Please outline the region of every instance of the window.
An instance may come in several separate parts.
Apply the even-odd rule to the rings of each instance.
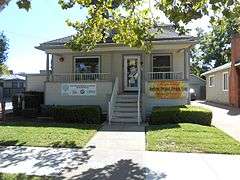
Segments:
[[[153,72],[170,72],[171,70],[171,64],[170,59],[171,59],[169,55],[153,55],[152,60],[152,66],[153,66],[152,68]]]
[[[209,87],[213,87],[214,85],[214,76],[212,75],[213,76],[209,76]]]
[[[78,73],[99,73],[100,71],[100,57],[76,57],[75,60],[75,72]]]
[[[12,88],[18,88],[18,82],[17,81],[13,81],[12,84]]]
[[[223,91],[228,91],[229,84],[228,80],[229,82],[228,77],[228,72],[224,72],[223,75]]]

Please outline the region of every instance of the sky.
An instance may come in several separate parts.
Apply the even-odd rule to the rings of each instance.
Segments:
[[[16,73],[22,72],[31,73],[38,73],[40,69],[45,69],[46,59],[46,54],[42,51],[33,48],[44,42],[74,34],[76,32],[71,28],[66,25],[65,20],[69,19],[75,21],[73,20],[78,20],[82,21],[86,18],[87,13],[85,9],[80,9],[78,6],[68,10],[62,10],[58,4],[58,0],[32,0],[32,7],[29,12],[22,10],[18,9],[16,4],[16,0],[12,0],[6,8],[0,12],[0,33],[2,30],[9,40],[9,44],[8,59],[6,63],[8,67]],[[200,27],[207,31],[209,26],[208,17],[205,17],[199,21],[195,21],[188,26],[188,27],[193,29],[197,27]],[[162,22],[168,23],[168,20],[166,18],[162,18]],[[154,9],[154,15],[156,12]],[[193,30],[193,35],[195,35]]]

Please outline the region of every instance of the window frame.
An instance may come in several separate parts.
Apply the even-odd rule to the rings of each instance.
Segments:
[[[209,79],[209,83],[209,87],[214,87],[215,86],[214,81],[215,75],[210,75],[208,79]],[[210,79],[213,78],[212,84],[211,85],[211,80]]]
[[[156,56],[169,56],[170,58],[170,71],[168,72],[173,72],[173,65],[172,61],[173,57],[172,59],[172,54],[168,53],[161,53],[163,54],[159,53],[154,53],[152,54],[151,55],[151,72],[155,72],[152,70],[154,69],[153,62],[153,57]]]
[[[226,70],[226,72],[223,72],[222,75],[222,87],[223,91],[228,91],[229,89],[229,74]],[[227,75],[227,81],[226,86],[227,84],[227,89],[225,89],[224,84],[225,77],[223,76]]]
[[[73,66],[73,73],[76,73],[76,59],[92,58],[98,58],[98,62],[99,72],[96,73],[101,73],[101,56],[76,56],[75,55],[74,59],[73,63],[74,61]],[[92,74],[94,73],[90,73],[88,74]]]

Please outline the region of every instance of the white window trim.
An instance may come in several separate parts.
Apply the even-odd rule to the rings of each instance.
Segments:
[[[222,75],[222,87],[223,91],[228,91],[229,87],[229,74],[226,70],[226,72],[223,72]],[[224,89],[224,75],[227,74],[228,80],[227,78],[228,84],[227,82],[228,86],[227,89]]]
[[[100,63],[101,59],[101,56],[75,56],[74,59],[74,65],[73,63],[74,68],[73,66],[74,70],[73,68],[75,74],[76,70],[76,59],[92,58],[98,58],[98,60],[99,72],[97,73],[101,73],[101,61]]]
[[[214,79],[215,75],[210,75],[209,78],[209,87],[214,87],[215,86],[214,81]],[[211,83],[210,78],[213,78],[213,83],[212,81],[213,84],[211,86],[210,81]]]
[[[152,53],[151,56],[151,64],[152,68],[151,66],[151,71],[154,72],[153,69],[154,69],[153,64],[153,57],[156,56],[169,56],[170,58],[170,72],[174,71],[173,70],[173,59],[172,54],[168,53]]]

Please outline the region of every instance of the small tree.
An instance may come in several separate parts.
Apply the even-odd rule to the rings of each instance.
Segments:
[[[4,74],[8,72],[7,66],[4,63],[6,62],[8,53],[7,52],[9,47],[8,46],[8,41],[6,37],[3,33],[4,32],[0,33],[0,74]]]

